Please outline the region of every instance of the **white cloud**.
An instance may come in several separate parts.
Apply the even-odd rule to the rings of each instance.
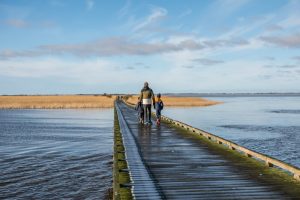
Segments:
[[[130,0],[126,0],[125,5],[124,3],[123,8],[122,6],[118,12],[118,16],[120,17],[123,17],[127,15],[128,13],[129,15],[129,11],[131,6],[131,1]]]
[[[161,85],[171,85],[174,87],[169,87],[169,91],[201,92],[256,92],[260,91],[264,92],[269,91],[278,91],[276,92],[285,91],[290,91],[297,90],[297,84],[300,84],[299,74],[291,73],[283,77],[277,70],[277,68],[266,68],[262,66],[263,62],[256,60],[235,60],[224,63],[219,67],[204,67],[192,68],[179,66],[178,63],[182,59],[174,57],[174,59],[169,61],[169,65],[175,66],[168,71],[168,76],[161,80]],[[182,65],[185,66],[192,66],[190,65]],[[289,83],[286,83],[288,79]]]
[[[33,79],[38,78],[55,78],[68,80],[73,83],[75,82],[81,84],[89,84],[94,85],[99,83],[116,85],[119,87],[119,91],[124,89],[124,85],[128,85],[134,86],[135,83],[140,82],[141,84],[137,86],[139,90],[141,85],[146,80],[153,82],[155,81],[157,76],[155,71],[149,70],[147,74],[143,71],[148,70],[143,67],[139,67],[127,66],[124,62],[121,63],[105,59],[93,58],[95,59],[73,60],[54,58],[44,58],[42,59],[32,59],[10,60],[0,60],[0,76],[8,77],[27,78]],[[138,76],[139,72],[143,74],[143,76]]]
[[[292,59],[299,61],[300,61],[300,56],[296,56],[292,57]]]
[[[79,57],[98,56],[108,56],[131,55],[150,55],[170,52],[174,51],[191,50],[191,51],[196,50],[204,48],[200,43],[194,40],[190,39],[184,40],[178,43],[159,42],[155,43],[150,43],[136,42],[132,41],[127,38],[106,38],[96,41],[88,42],[80,44],[72,44],[50,45],[43,45],[33,50],[17,51],[7,50],[0,52],[0,58],[5,59],[23,57],[32,57],[52,55],[65,55],[63,54],[71,55]]]
[[[295,27],[299,27],[300,25],[300,14],[292,14],[294,15],[290,16],[287,18],[283,20],[279,23],[282,27],[286,28]]]
[[[213,59],[203,58],[199,58],[191,60],[196,63],[197,63],[207,66],[215,65],[224,63],[224,61],[220,60]]]
[[[237,11],[244,6],[250,1],[248,0],[238,0],[240,1],[232,0],[216,0],[218,1],[214,1],[203,11],[203,15],[201,15],[206,17],[202,19],[205,20],[212,20],[215,22],[220,22],[224,21],[227,17],[231,16],[233,13]]]
[[[238,0],[240,1],[232,0],[218,0],[211,6],[214,6],[218,8],[218,12],[219,11],[223,14],[221,15],[226,15],[230,14],[239,9],[243,6],[249,2],[249,0]]]
[[[0,61],[0,75],[4,76],[25,77],[52,77],[50,76],[73,78],[85,79],[92,78],[97,78],[94,76],[101,76],[101,72],[107,72],[113,69],[113,67],[116,65],[110,61],[97,59],[93,60],[70,61],[56,58],[45,58],[41,59],[36,59],[8,60],[4,60]]]
[[[284,14],[284,15],[283,19],[278,22],[279,25],[285,27],[283,28],[288,28],[299,27],[300,25],[300,14],[299,10],[300,6],[300,1],[296,0],[291,0],[283,7],[282,11]]]
[[[268,31],[273,32],[285,30],[284,29],[282,26],[274,24],[267,26],[266,29]]]
[[[56,78],[68,80],[73,83],[94,85],[99,84],[111,84],[115,86],[117,91],[138,92],[144,81],[149,81],[153,90],[161,92],[178,92],[182,91],[189,92],[206,92],[231,91],[257,91],[270,84],[269,88],[282,88],[282,84],[288,79],[296,83],[295,74],[291,73],[282,78],[280,73],[276,71],[279,68],[267,68],[263,66],[264,61],[258,60],[235,60],[226,62],[216,67],[194,67],[188,61],[198,55],[194,52],[184,51],[171,54],[163,65],[164,68],[156,67],[150,70],[136,65],[131,65],[125,62],[97,58],[80,60],[75,61],[66,59],[52,58],[35,59],[9,60],[4,60],[0,61],[0,76],[31,78]],[[293,68],[285,68],[288,70],[296,70]]]
[[[291,34],[278,36],[262,36],[261,39],[267,43],[272,44],[283,47],[294,48],[300,48],[300,33],[295,33]]]
[[[154,25],[156,23],[166,16],[168,12],[167,11],[166,9],[159,7],[155,7],[157,8],[153,8],[151,14],[144,19],[133,28],[133,31],[138,31],[149,27],[150,26]]]

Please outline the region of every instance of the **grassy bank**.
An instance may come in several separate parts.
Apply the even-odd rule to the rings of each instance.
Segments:
[[[214,101],[197,97],[175,97],[163,96],[162,99],[164,103],[165,106],[178,106],[183,107],[202,106],[208,106],[215,105],[221,103],[221,102]],[[127,102],[134,104],[138,101],[138,96],[132,96],[127,99]]]

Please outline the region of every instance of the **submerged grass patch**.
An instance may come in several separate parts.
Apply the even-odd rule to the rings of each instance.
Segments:
[[[118,200],[121,199],[133,199],[130,187],[123,187],[127,185],[126,184],[130,183],[130,177],[128,172],[124,171],[121,170],[123,169],[127,169],[127,163],[125,159],[126,159],[124,151],[125,149],[123,145],[122,136],[120,130],[118,118],[116,110],[114,112],[114,156],[113,177],[113,193],[114,199]]]

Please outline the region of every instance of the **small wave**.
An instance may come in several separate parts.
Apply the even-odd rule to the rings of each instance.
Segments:
[[[283,109],[279,110],[275,110],[267,111],[273,113],[288,114],[300,114],[300,110],[292,110]]]
[[[271,132],[275,130],[277,128],[269,126],[264,126],[248,125],[222,125],[218,127],[220,127],[230,129],[244,130],[247,131],[271,131]]]

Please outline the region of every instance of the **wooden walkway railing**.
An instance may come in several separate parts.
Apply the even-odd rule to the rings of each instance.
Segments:
[[[172,119],[162,115],[162,119],[178,126],[187,130],[205,137],[208,139],[225,146],[231,149],[231,150],[235,150],[246,155],[248,157],[252,157],[257,159],[260,161],[265,162],[265,163],[268,167],[272,167],[276,166],[283,170],[290,172],[296,180],[300,181],[300,169],[296,167],[279,160],[266,155],[261,153],[259,153],[237,144],[231,141],[227,140],[223,138],[194,127],[191,126],[179,121],[175,120]]]

